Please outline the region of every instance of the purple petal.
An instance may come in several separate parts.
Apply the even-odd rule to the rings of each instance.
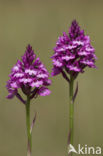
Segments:
[[[41,96],[45,96],[50,94],[51,92],[48,88],[44,87],[41,87],[38,92],[39,95]]]
[[[61,73],[61,70],[58,68],[54,66],[52,70],[52,71],[51,75],[54,76],[55,76]]]
[[[60,67],[64,64],[59,61],[60,60],[53,59],[53,63],[56,67]]]
[[[11,99],[16,95],[17,91],[15,89],[14,91],[10,91],[7,97],[9,99]]]
[[[31,87],[40,87],[43,83],[43,81],[35,81],[37,82],[32,82],[31,85]]]

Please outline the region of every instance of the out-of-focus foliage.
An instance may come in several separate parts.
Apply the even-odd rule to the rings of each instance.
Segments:
[[[103,42],[102,36],[103,38],[103,22],[102,18],[103,12],[103,1],[99,1],[95,0],[92,1],[88,0],[61,0],[54,1],[30,0],[0,0],[0,156],[16,156],[20,155],[25,156],[26,154],[26,138],[25,115],[25,107],[15,98],[12,100],[8,100],[5,98],[8,94],[5,87],[11,67],[15,64],[17,59],[21,57],[24,53],[26,45],[30,43],[37,54],[41,59],[51,73],[52,63],[50,57],[53,53],[53,48],[58,37],[58,36],[62,35],[63,30],[67,32],[72,20],[75,19],[79,22],[79,24],[91,38],[92,44],[95,48],[98,59],[96,64],[99,69],[89,69],[83,74],[79,75],[78,79],[79,83],[79,92],[75,104],[75,148],[78,143],[83,145],[88,143],[88,146],[101,146],[103,142],[103,125],[102,123],[103,113],[103,54],[102,50]],[[33,156],[57,156],[61,156],[66,155],[67,151],[66,147],[67,143],[69,115],[69,98],[68,100],[69,89],[67,83],[60,75],[52,79],[52,87],[51,85],[52,94],[49,96],[44,98],[40,97],[36,100],[32,100],[31,111],[32,115],[31,117],[32,119],[35,111],[37,111],[37,118],[35,126],[33,130]]]

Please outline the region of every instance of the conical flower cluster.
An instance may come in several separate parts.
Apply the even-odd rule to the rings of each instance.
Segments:
[[[52,75],[53,76],[54,76],[60,73],[64,70],[69,74],[71,74],[75,77],[80,73],[84,72],[85,67],[96,68],[95,63],[96,56],[95,54],[95,50],[91,45],[89,36],[84,34],[84,31],[80,29],[80,28],[76,20],[74,20],[71,25],[68,35],[67,35],[64,31],[63,36],[59,37],[57,43],[56,42],[56,46],[54,49],[54,53],[52,57],[53,64]]]
[[[47,70],[42,63],[39,58],[36,58],[36,54],[34,54],[34,52],[31,46],[29,44],[25,52],[24,56],[22,56],[21,62],[19,59],[12,69],[11,74],[9,76],[10,78],[7,83],[7,88],[9,93],[8,98],[12,98],[16,95],[18,95],[18,89],[21,88],[21,89],[25,95],[30,95],[31,97],[32,98],[38,94],[41,96],[45,96],[50,94],[50,90],[46,87],[48,86],[52,83],[51,82],[49,79],[49,74]]]

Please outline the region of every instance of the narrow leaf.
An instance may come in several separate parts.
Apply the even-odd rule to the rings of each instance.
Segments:
[[[77,84],[75,92],[72,100],[73,100],[73,104],[74,102],[78,92],[78,81]]]
[[[32,130],[34,126],[36,119],[37,114],[36,111],[32,122],[31,127],[30,133],[32,133]]]

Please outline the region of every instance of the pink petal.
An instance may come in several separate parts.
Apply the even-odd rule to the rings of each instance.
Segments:
[[[44,87],[41,87],[38,92],[39,95],[41,96],[45,96],[50,94],[51,92],[48,88]]]

